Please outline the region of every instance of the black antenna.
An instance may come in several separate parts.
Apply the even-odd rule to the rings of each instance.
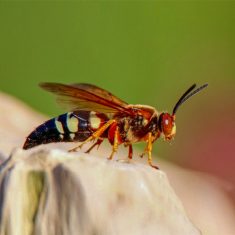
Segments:
[[[176,104],[173,110],[173,114],[171,115],[175,115],[176,111],[178,110],[179,106],[189,99],[191,97],[202,90],[203,89],[207,87],[208,85],[209,84],[205,84],[195,90],[196,84],[194,84],[184,93]],[[190,91],[194,90],[193,92]]]

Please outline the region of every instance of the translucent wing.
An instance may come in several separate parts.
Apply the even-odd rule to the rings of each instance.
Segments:
[[[78,84],[73,84],[71,85],[81,89],[85,90],[93,94],[95,94],[100,97],[101,97],[106,100],[113,103],[114,104],[124,107],[128,105],[128,104],[108,91],[106,90],[91,84],[82,83]]]
[[[107,91],[94,85],[82,83],[78,84],[67,85],[58,83],[41,83],[40,86],[44,89],[53,93],[57,94],[57,101],[61,104],[66,107],[70,110],[84,110],[108,113],[112,113],[123,112],[130,114],[131,110],[127,107],[128,104]]]

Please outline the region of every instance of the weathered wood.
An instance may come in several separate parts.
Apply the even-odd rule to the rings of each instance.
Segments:
[[[38,149],[29,151],[17,150],[7,161],[2,164],[0,171],[0,228],[1,234],[21,235],[38,234],[48,235],[69,234],[105,234],[109,235],[128,234],[140,235],[144,234],[175,235],[196,235],[200,234],[187,217],[180,201],[175,194],[169,183],[165,174],[142,164],[131,164],[103,159],[81,153],[69,153],[59,150],[53,150],[47,151]]]
[[[234,188],[229,182],[222,181],[210,175],[197,172],[188,169],[184,169],[163,160],[156,158],[159,165],[166,173],[172,186],[185,207],[188,216],[193,222],[202,232],[202,234],[213,235],[219,235],[224,234],[229,235],[235,234],[235,218],[234,201],[231,200],[230,193]],[[16,99],[0,92],[0,164],[9,156],[16,147],[22,147],[26,137],[32,130],[46,120],[47,118],[29,108],[28,106]],[[1,221],[8,221],[8,229],[10,225],[12,230],[7,234],[12,234],[13,229],[16,235],[21,233],[16,230],[24,226],[19,222],[20,214],[18,208],[23,208],[19,200],[25,201],[22,190],[26,188],[22,177],[16,180],[14,184],[12,180],[16,173],[11,173],[14,168],[22,171],[28,169],[29,162],[26,165],[24,158],[27,158],[28,154],[32,155],[32,152],[24,155],[17,153],[20,159],[15,158],[15,153],[11,159],[0,166],[1,171],[0,175],[1,179],[0,209],[5,215],[1,217]],[[50,190],[50,202],[48,199],[45,206],[46,209],[41,211],[45,217],[42,221],[37,220],[37,227],[34,234],[40,234],[39,232],[48,225],[53,224],[53,217],[46,216],[51,209],[50,215],[60,214],[58,212],[51,210],[52,206],[49,207],[49,202],[55,203],[52,196],[53,189],[47,185],[47,181],[41,180]],[[49,154],[43,165],[38,168],[45,176],[52,175],[47,173],[49,168],[49,159],[53,159],[64,166],[59,160],[61,153],[55,157],[54,149],[53,154]],[[110,155],[110,146],[103,144],[98,151],[92,151],[93,154],[101,156],[104,164],[106,162],[105,158]],[[41,183],[31,192],[36,192],[29,195],[31,202],[34,205],[27,214],[33,214],[37,209],[33,203],[37,199],[42,186]],[[42,146],[37,151],[41,149],[45,150],[50,148],[54,148],[69,149],[75,145],[64,145],[61,143]],[[135,222],[129,222],[133,220],[138,221],[134,215],[142,212],[140,212],[130,215],[123,214],[123,220],[128,222],[130,232]],[[138,179],[142,179],[141,174],[138,170],[143,168],[129,168],[132,173],[129,174],[133,177],[128,177],[134,184],[138,174]],[[99,196],[100,195],[89,195],[89,205],[92,206],[95,202],[99,202]],[[148,181],[147,188],[158,188],[159,181],[155,181],[156,177],[151,181]],[[144,200],[137,195],[138,203],[145,205],[149,205],[145,200],[151,196],[149,193]],[[127,153],[119,149],[116,158],[126,157]],[[100,219],[106,216],[100,213],[97,220],[93,218],[94,224],[101,224]],[[30,156],[32,163],[37,162],[37,164],[44,162],[36,157]],[[108,225],[112,219],[116,219],[112,212],[105,221]],[[137,149],[135,147],[134,156],[132,162],[139,161]],[[105,189],[107,196],[110,189],[110,196],[114,195],[113,186]],[[81,162],[84,157],[88,157],[85,161],[92,158],[83,154],[77,153],[76,158],[81,156]],[[160,200],[156,199],[154,205],[159,205],[162,209],[164,205]],[[91,175],[94,182],[89,183],[92,185],[96,182],[99,183],[95,176]],[[72,199],[75,191],[71,190],[68,194]],[[115,174],[111,173],[111,175],[104,175],[109,178],[113,178]],[[132,189],[133,186],[129,183],[125,187]],[[34,185],[34,180],[28,180],[30,185]],[[95,212],[92,207],[89,212],[93,215]],[[18,162],[23,161],[21,169],[19,167]],[[40,174],[31,178],[42,178]],[[71,158],[71,154],[69,158],[65,157],[64,163]],[[155,217],[153,212],[153,216],[149,216],[149,221]],[[164,231],[171,231],[167,226]],[[46,167],[42,172],[40,169],[44,166]],[[146,164],[146,159],[142,159],[144,164]],[[159,234],[156,229],[153,234]],[[130,166],[137,166],[133,162]],[[57,223],[58,228],[63,225]],[[113,161],[108,164],[117,164]],[[147,175],[144,172],[143,179]],[[91,179],[86,173],[87,179]],[[106,200],[103,200],[99,203],[103,203]],[[49,222],[44,222],[47,218]],[[36,170],[32,168],[33,173]],[[98,204],[93,207],[97,208]],[[10,169],[9,173],[6,169]],[[9,204],[5,204],[7,200]],[[10,213],[13,217],[9,217]],[[142,224],[145,224],[143,219]],[[98,173],[97,178],[100,177]],[[87,188],[89,185],[85,184]],[[90,201],[94,203],[91,205]],[[9,187],[11,181],[11,187]],[[26,232],[22,234],[28,234]],[[82,168],[80,171],[83,172]],[[176,217],[176,222],[178,217]]]

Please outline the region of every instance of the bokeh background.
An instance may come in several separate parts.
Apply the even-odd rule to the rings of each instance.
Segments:
[[[87,82],[103,87],[130,103],[136,103],[152,105],[160,111],[165,110],[171,111],[177,100],[186,89],[194,83],[200,84],[209,83],[209,87],[186,103],[180,108],[177,114],[177,135],[174,141],[170,144],[159,141],[154,145],[154,151],[159,157],[176,163],[182,166],[211,173],[235,184],[235,5],[235,1],[169,1],[165,2],[117,1],[96,1],[70,2],[66,3],[53,1],[47,2],[25,1],[13,2],[1,1],[0,6],[0,90],[17,97],[25,102],[35,109],[50,116],[55,116],[63,112],[55,103],[53,96],[45,92],[38,87],[38,83],[44,81],[71,83]]]

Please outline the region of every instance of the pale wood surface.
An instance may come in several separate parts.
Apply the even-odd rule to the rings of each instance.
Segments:
[[[198,228],[204,235],[235,234],[235,214],[234,205],[228,197],[228,193],[232,186],[213,177],[208,175],[187,170],[163,161],[158,163],[163,171],[155,171],[146,165],[146,158],[141,162],[136,156],[131,164],[123,162],[107,161],[105,156],[109,156],[110,147],[105,145],[88,157],[82,153],[68,154],[65,150],[71,147],[71,144],[55,144],[41,146],[30,151],[21,151],[20,148],[29,132],[44,121],[45,117],[33,111],[22,103],[4,94],[0,94],[0,158],[3,163],[0,168],[0,223],[1,234],[33,234],[61,234],[157,234],[161,235],[168,234],[199,234]],[[118,158],[126,156],[122,149],[118,153]],[[6,162],[3,162],[13,151],[12,158]]]
[[[17,150],[1,170],[0,191],[4,195],[1,206],[2,210],[1,234],[25,235],[32,234],[46,234],[50,235],[65,234],[105,234],[110,235],[114,234],[127,235],[131,234],[140,235],[145,234],[174,235],[199,235],[200,233],[188,218],[180,201],[169,184],[167,177],[162,171],[158,171],[142,164],[129,164],[121,162],[112,161],[81,153],[69,153],[59,150],[45,151],[41,149],[30,151]]]

